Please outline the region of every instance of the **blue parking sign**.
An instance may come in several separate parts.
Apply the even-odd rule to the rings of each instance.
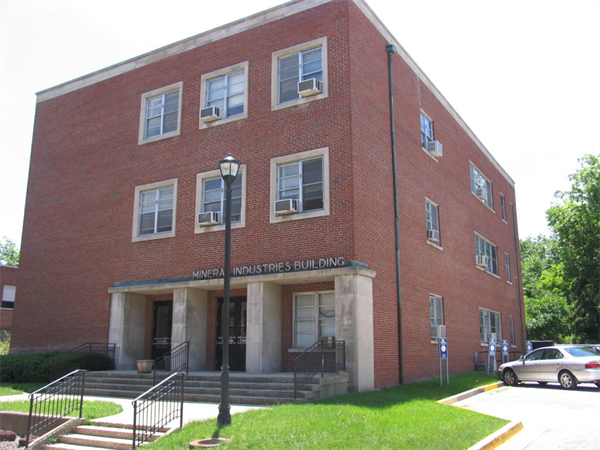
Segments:
[[[437,340],[439,341],[440,360],[441,359],[448,359],[448,343],[446,338],[441,338]]]
[[[528,340],[526,342],[526,352],[528,353],[532,351],[533,350],[533,346],[532,341]]]
[[[502,343],[502,356],[509,356],[509,341],[507,340],[502,340],[501,345]]]
[[[488,353],[489,356],[495,356],[496,354],[496,339],[493,339],[493,338],[489,340]]]

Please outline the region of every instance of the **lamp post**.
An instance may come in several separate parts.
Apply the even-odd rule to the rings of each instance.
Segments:
[[[224,296],[222,308],[221,326],[222,342],[221,393],[221,399],[217,421],[218,426],[231,425],[231,418],[229,400],[229,327],[230,305],[230,282],[231,260],[231,212],[232,192],[231,187],[237,176],[240,165],[240,162],[236,160],[229,154],[225,159],[219,161],[221,175],[225,184],[225,212],[224,216],[226,228],[225,231],[225,255],[224,278]]]

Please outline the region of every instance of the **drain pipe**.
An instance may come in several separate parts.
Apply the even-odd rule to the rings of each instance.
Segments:
[[[399,371],[399,384],[403,384],[403,356],[402,333],[402,312],[401,289],[400,252],[400,235],[399,212],[398,176],[397,169],[396,147],[395,116],[393,86],[393,72],[392,57],[397,51],[395,46],[391,44],[386,46],[388,57],[389,98],[390,108],[390,122],[391,144],[393,168],[394,204],[395,216],[395,236],[396,258],[396,276],[397,288],[398,314],[398,349]]]
[[[518,248],[519,244],[516,237],[515,205],[513,203],[511,206],[512,232],[514,249],[515,259],[515,275],[517,294],[517,302],[519,309],[520,330],[521,342],[521,347],[524,355],[526,352],[525,342],[523,330],[524,326],[523,319],[523,301],[521,293],[521,281],[519,275],[520,274],[519,267]]]

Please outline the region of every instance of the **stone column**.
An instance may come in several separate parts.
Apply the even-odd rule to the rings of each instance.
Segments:
[[[122,370],[131,370],[136,368],[136,361],[145,357],[146,308],[146,296],[137,294],[125,293],[115,293],[111,295],[111,303],[109,333],[109,342],[116,344],[115,364],[117,369]]]
[[[366,276],[354,274],[337,276],[335,280],[336,324],[336,338],[345,341],[346,355],[346,370],[350,376],[349,391],[366,391],[374,389],[374,344],[373,321],[373,301],[372,278]]]
[[[174,289],[173,300],[173,318],[171,347],[174,348],[186,341],[189,341],[189,371],[195,371],[206,370],[207,320],[207,305],[208,297],[206,291],[186,288],[178,288]]]
[[[246,373],[272,373],[281,371],[281,286],[264,282],[248,283],[247,290],[247,335],[246,358]]]

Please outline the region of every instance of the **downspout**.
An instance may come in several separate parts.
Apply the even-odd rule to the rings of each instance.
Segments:
[[[526,353],[525,340],[523,331],[524,327],[523,316],[523,300],[521,296],[521,291],[522,293],[520,282],[521,284],[520,276],[518,252],[518,243],[516,237],[515,205],[511,203],[512,234],[513,238],[514,251],[515,257],[515,274],[517,294],[517,301],[519,309],[520,328],[521,342],[521,347],[524,354]]]
[[[391,44],[386,46],[388,57],[389,98],[390,108],[390,122],[391,144],[393,168],[394,207],[395,213],[395,237],[396,259],[396,279],[397,285],[398,319],[398,350],[399,372],[399,384],[403,384],[403,356],[402,333],[402,312],[401,289],[400,252],[400,234],[399,211],[398,176],[397,170],[395,119],[394,99],[393,90],[393,70],[392,57],[397,51],[395,46]]]

